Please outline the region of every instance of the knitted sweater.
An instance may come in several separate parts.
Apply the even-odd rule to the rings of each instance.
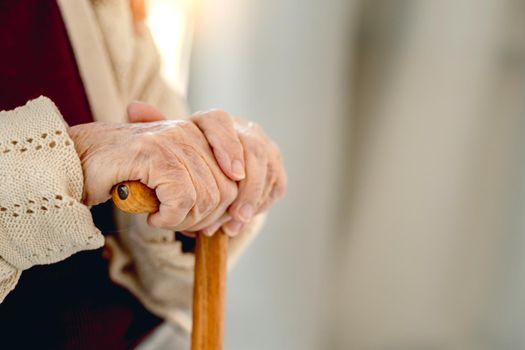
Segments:
[[[2,349],[131,349],[163,321],[148,312],[128,291],[110,281],[102,248],[82,252],[57,263],[34,266],[22,274],[16,287],[0,305],[0,330]],[[22,105],[28,100],[42,95],[49,96],[57,106],[70,126],[93,121],[90,109],[66,30],[56,1],[42,0],[7,0],[0,5],[0,53],[0,82],[10,82],[0,85],[0,109],[10,109]],[[105,235],[115,231],[111,202],[91,208],[95,225]],[[64,227],[64,231],[75,228]],[[50,232],[40,232],[45,236]]]
[[[15,287],[22,271],[34,265],[55,263],[79,251],[97,248],[104,244],[104,238],[94,226],[89,209],[80,203],[83,183],[82,170],[62,117],[49,98],[40,98],[14,110],[1,112],[0,121],[0,251],[0,301]],[[145,29],[140,36],[133,29],[131,15],[127,0],[79,0],[73,1],[63,0],[59,3],[94,118],[99,121],[122,122],[126,120],[125,107],[132,100],[144,100],[156,106],[167,115],[180,118],[187,114],[183,99],[166,84],[160,74],[160,60],[149,32]],[[113,238],[108,238],[105,243],[110,256],[109,267],[111,278],[134,294],[150,311],[187,330],[189,326],[188,312],[191,300],[193,255],[183,252],[172,231],[151,229],[146,223],[144,217],[119,214],[119,233]],[[254,235],[262,220],[259,216],[236,238],[230,242],[230,264]]]

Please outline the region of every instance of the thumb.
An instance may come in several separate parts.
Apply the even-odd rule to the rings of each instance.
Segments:
[[[136,101],[130,103],[127,108],[128,121],[132,123],[138,123],[151,122],[163,120],[167,119],[163,114],[154,107],[144,102]]]

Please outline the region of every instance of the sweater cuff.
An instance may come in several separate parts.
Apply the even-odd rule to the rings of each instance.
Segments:
[[[34,265],[52,263],[62,260],[79,251],[98,248],[103,245],[103,237],[95,227],[89,209],[80,202],[83,189],[83,176],[80,161],[66,129],[66,124],[52,101],[43,96],[14,110],[0,112],[0,301],[13,288],[22,271]]]
[[[17,269],[2,258],[0,256],[0,303],[2,303],[8,293],[12,291],[15,287],[19,279],[21,274],[21,270]]]

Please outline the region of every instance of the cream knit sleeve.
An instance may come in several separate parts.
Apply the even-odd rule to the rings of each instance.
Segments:
[[[80,202],[83,189],[83,176],[80,162],[72,141],[68,136],[66,124],[52,101],[45,97],[40,97],[13,111],[0,111],[0,303],[15,286],[22,271],[34,265],[48,264],[60,261],[79,251],[100,248],[104,242],[103,237],[95,227],[89,209]]]

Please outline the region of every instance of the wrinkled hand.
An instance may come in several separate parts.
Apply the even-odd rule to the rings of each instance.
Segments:
[[[69,132],[81,161],[84,174],[84,187],[83,202],[88,205],[94,205],[104,202],[110,198],[110,191],[114,185],[127,180],[138,180],[155,190],[160,203],[159,212],[148,215],[148,223],[155,227],[180,231],[198,231],[219,220],[237,196],[237,184],[226,176],[219,166],[205,136],[193,122],[166,120],[156,122],[133,124],[112,124],[95,122],[71,127]],[[235,173],[230,161],[228,168],[231,176]],[[223,153],[222,149],[218,146],[216,152]]]
[[[204,234],[213,234],[221,225],[229,235],[235,235],[241,231],[244,225],[250,221],[255,214],[262,212],[272,205],[285,194],[287,179],[282,160],[281,154],[276,144],[268,138],[262,129],[254,123],[238,118],[234,120],[227,112],[216,110],[194,114],[190,119],[196,124],[206,137],[222,170],[230,179],[238,181],[238,196],[224,215],[203,230]],[[148,104],[136,102],[129,105],[128,112],[130,122],[146,122],[166,119],[164,115]]]
[[[250,221],[254,215],[263,212],[285,195],[287,183],[287,176],[284,167],[281,153],[277,145],[266,135],[261,127],[254,123],[240,118],[235,118],[235,126],[244,151],[245,171],[246,177],[238,182],[238,196],[227,211],[234,218],[224,226],[225,230],[234,235],[241,231],[244,225]]]

